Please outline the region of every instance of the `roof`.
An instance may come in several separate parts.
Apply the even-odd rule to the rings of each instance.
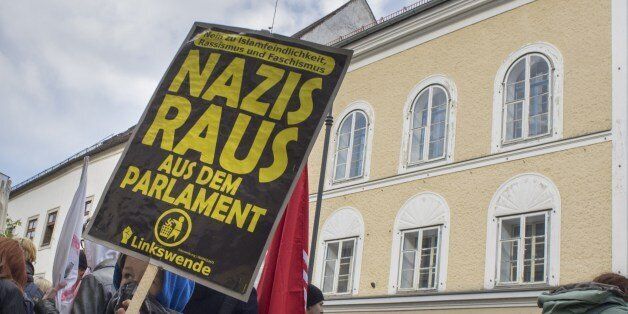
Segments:
[[[41,181],[51,177],[60,171],[68,168],[74,164],[74,163],[82,161],[85,156],[91,156],[125,143],[129,140],[135,126],[134,126],[118,134],[109,136],[95,144],[71,156],[59,163],[12,187],[9,197],[12,198],[21,194],[37,184]]]
[[[365,25],[348,34],[342,36],[327,44],[331,46],[343,47],[360,39],[410,18],[428,10],[449,0],[419,0],[419,1],[411,5],[405,7],[399,10],[377,20],[373,23]]]
[[[331,17],[335,15],[341,11],[349,5],[354,2],[360,1],[362,0],[350,0],[335,10],[319,19],[296,33],[292,35],[292,37],[299,38],[301,37],[315,28],[320,25]],[[367,6],[372,17],[375,21],[375,17],[370,7],[367,2]]]

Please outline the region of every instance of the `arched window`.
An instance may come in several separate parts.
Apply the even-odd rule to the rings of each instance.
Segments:
[[[524,174],[515,177],[503,184],[494,195],[489,207],[487,229],[485,283],[485,288],[490,289],[498,286],[547,285],[556,286],[559,281],[560,251],[560,219],[561,205],[560,196],[557,189],[551,180],[539,174]]]
[[[336,135],[336,143],[334,161],[333,175],[334,181],[343,181],[364,176],[364,170],[368,129],[368,118],[364,111],[360,110],[354,110],[345,116],[341,122]]]
[[[325,222],[320,232],[319,241],[317,245],[315,268],[313,276],[313,283],[322,289],[324,294],[330,295],[341,294],[356,294],[358,291],[364,235],[364,225],[362,217],[358,210],[349,207],[345,207],[334,212]]]
[[[492,153],[515,149],[556,140],[562,138],[562,86],[563,78],[562,57],[557,49],[551,45],[543,43],[538,43],[525,46],[510,55],[500,68],[495,78],[495,90],[493,111]]]
[[[504,84],[505,88],[503,137],[505,143],[543,136],[550,134],[552,127],[550,117],[551,113],[550,106],[552,93],[551,84],[550,63],[544,55],[536,53],[531,53],[522,57],[515,62],[508,72]]]
[[[436,159],[443,158],[445,154],[446,143],[448,98],[446,90],[441,86],[432,84],[419,93],[414,102],[411,112],[411,127],[409,137],[409,144],[410,143],[408,160],[410,164]]]
[[[453,81],[444,75],[433,75],[426,78],[416,85],[409,94],[404,109],[403,132],[401,154],[399,166],[399,173],[437,166],[453,161],[453,152],[455,117],[457,94]]]
[[[402,291],[432,290],[444,291],[447,271],[447,256],[449,240],[450,211],[448,205],[442,197],[434,193],[424,192],[409,199],[399,211],[395,220],[391,253],[391,265],[389,283],[389,295]]]

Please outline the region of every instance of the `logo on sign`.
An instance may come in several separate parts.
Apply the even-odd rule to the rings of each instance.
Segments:
[[[177,208],[173,208],[162,213],[158,219],[154,227],[154,233],[157,241],[164,246],[171,247],[179,245],[187,239],[191,231],[192,227],[191,217],[184,211]]]

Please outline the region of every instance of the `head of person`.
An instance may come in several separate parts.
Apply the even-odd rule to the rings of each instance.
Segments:
[[[307,305],[306,309],[308,314],[316,314],[323,313],[323,308],[324,298],[323,294],[321,290],[315,286],[311,284],[308,285],[307,300]]]
[[[160,304],[169,309],[181,312],[191,297],[194,289],[194,282],[190,280],[172,273],[165,270],[160,270],[153,282],[149,290],[149,295],[155,298]],[[121,255],[118,263],[115,268],[113,282],[116,290],[128,284],[139,283],[149,263],[132,257],[131,256]]]
[[[84,249],[79,252],[79,256],[78,275],[78,280],[81,280],[84,275],[87,268],[87,261]]]
[[[605,273],[600,275],[593,279],[593,282],[610,285],[618,287],[624,294],[628,296],[628,278],[619,274],[608,272],[610,273]]]
[[[23,290],[27,282],[27,276],[25,264],[25,258],[18,241],[8,238],[0,238],[0,279],[10,280],[15,283],[20,290]]]
[[[52,286],[52,283],[46,279],[44,278],[35,278],[34,281],[35,285],[42,291],[44,295],[48,293],[50,290]]]
[[[26,238],[20,238],[16,241],[18,241],[22,250],[23,251],[26,262],[33,263],[36,261],[36,254],[37,250],[35,245],[30,239]]]

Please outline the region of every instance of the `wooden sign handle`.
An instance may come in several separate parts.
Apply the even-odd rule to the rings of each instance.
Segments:
[[[140,309],[147,294],[157,274],[159,268],[156,265],[148,264],[146,269],[144,273],[134,294],[126,313],[131,314],[139,314]]]

